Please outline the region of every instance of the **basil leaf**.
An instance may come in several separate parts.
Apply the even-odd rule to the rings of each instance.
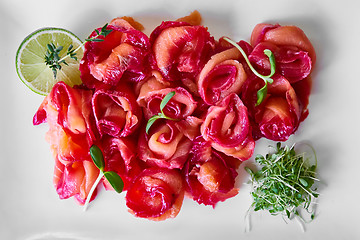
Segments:
[[[162,100],[160,104],[160,110],[162,111],[166,105],[175,94],[175,91],[171,91],[173,92],[169,92]]]
[[[103,155],[101,150],[98,146],[94,145],[93,144],[90,148],[90,155],[95,165],[102,171],[103,171],[105,165]]]
[[[123,181],[119,175],[115,172],[111,171],[108,171],[104,172],[104,174],[105,177],[117,193],[121,193],[123,190],[124,185]]]

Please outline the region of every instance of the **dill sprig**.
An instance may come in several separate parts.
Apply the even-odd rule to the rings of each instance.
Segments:
[[[314,182],[319,180],[315,177],[317,165],[315,153],[313,151],[315,162],[313,163],[310,162],[310,158],[304,153],[295,153],[294,145],[291,147],[286,146],[282,147],[281,143],[277,143],[274,153],[269,153],[264,156],[257,154],[254,160],[262,167],[256,172],[247,167],[244,168],[250,175],[253,188],[251,195],[253,200],[252,206],[254,211],[267,210],[270,214],[275,215],[281,214],[287,216],[290,220],[295,215],[304,220],[299,213],[300,209],[304,209],[310,214],[311,220],[314,219],[314,211],[310,209],[311,204],[319,195],[316,191],[317,189],[313,187]]]
[[[53,72],[54,79],[56,79],[58,70],[61,70],[63,64],[68,65],[66,61],[66,59],[70,57],[70,58],[75,60],[76,61],[78,60],[76,54],[76,52],[82,48],[86,42],[99,42],[104,41],[104,39],[98,37],[101,36],[106,37],[111,31],[112,33],[112,29],[107,29],[108,24],[106,23],[100,30],[96,29],[95,28],[96,35],[90,38],[86,38],[85,40],[78,48],[74,49],[73,45],[71,43],[67,50],[66,54],[64,57],[60,58],[60,53],[63,49],[63,46],[57,46],[52,42],[50,42],[47,46],[47,51],[46,51],[44,59],[45,59],[45,64],[49,66],[49,67]]]

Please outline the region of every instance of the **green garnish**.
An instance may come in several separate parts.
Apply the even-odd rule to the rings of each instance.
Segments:
[[[84,41],[78,48],[74,49],[72,45],[70,45],[65,56],[61,58],[59,56],[60,52],[63,50],[63,46],[60,46],[56,47],[54,43],[50,42],[47,46],[47,51],[46,51],[44,59],[45,59],[45,64],[49,66],[49,67],[53,72],[54,78],[56,79],[58,69],[59,70],[61,70],[62,66],[62,64],[68,65],[67,61],[65,60],[69,57],[77,61],[76,52],[82,48],[86,42],[100,42],[105,40],[97,37],[102,36],[106,37],[111,31],[112,33],[112,29],[106,29],[108,25],[107,22],[101,29],[100,31],[96,29],[95,28],[96,35],[90,38],[85,39],[85,43]]]
[[[257,101],[256,106],[257,106],[262,103],[262,102],[266,96],[267,92],[267,84],[269,83],[273,83],[273,79],[271,78],[275,73],[276,68],[276,64],[274,55],[271,50],[267,49],[264,50],[264,53],[269,59],[271,67],[271,71],[269,75],[265,76],[257,72],[253,66],[251,64],[245,52],[237,43],[230,39],[226,37],[224,37],[224,39],[238,49],[244,58],[246,62],[251,70],[255,75],[263,80],[265,84],[262,88],[258,90],[257,95]]]
[[[112,29],[107,29],[108,24],[106,23],[101,29],[100,31],[96,29],[95,30],[95,31],[97,35],[93,37],[85,39],[85,41],[89,41],[98,42],[105,41],[102,39],[97,38],[100,36],[104,36],[105,37],[110,33],[112,32]]]
[[[94,145],[92,146],[91,146],[89,150],[90,154],[91,157],[95,165],[102,171],[103,171],[105,166],[104,159],[101,149],[98,146]]]
[[[123,190],[124,184],[121,178],[116,172],[112,171],[107,171],[103,173],[105,177],[117,193],[121,193]]]
[[[97,146],[93,144],[90,148],[90,154],[92,159],[94,163],[100,170],[105,177],[113,187],[116,192],[121,193],[123,189],[124,184],[120,176],[116,173],[112,171],[104,171],[105,165],[104,159],[103,156],[101,149]]]
[[[69,65],[68,64],[65,60],[68,56],[69,57],[77,61],[76,52],[75,54],[75,49],[73,49],[73,45],[70,45],[67,51],[67,52],[66,56],[60,59],[59,54],[62,50],[63,46],[56,47],[54,43],[51,43],[47,44],[47,48],[48,48],[45,54],[45,64],[50,66],[49,67],[53,72],[54,78],[56,79],[57,74],[57,70],[61,70],[62,67],[61,64]],[[79,48],[77,50],[81,48],[79,46]]]
[[[146,127],[146,132],[147,134],[150,128],[154,123],[156,120],[160,119],[177,120],[172,118],[171,118],[165,115],[163,111],[163,110],[172,97],[175,95],[175,91],[171,91],[173,92],[169,92],[162,100],[160,104],[160,113],[151,117],[148,121]]]
[[[117,193],[121,193],[123,190],[124,185],[123,181],[119,175],[116,172],[112,171],[104,171],[105,165],[104,158],[101,150],[98,146],[94,145],[93,144],[90,148],[90,155],[95,165],[99,168],[100,172],[89,193],[85,202],[84,207],[84,211],[86,210],[92,196],[92,195],[100,181],[104,175],[108,181]]]
[[[246,166],[245,169],[250,175],[253,188],[251,195],[253,199],[252,207],[254,211],[267,210],[270,214],[275,215],[281,214],[286,216],[290,220],[295,215],[303,219],[300,215],[299,209],[305,209],[310,215],[311,221],[314,217],[314,211],[310,211],[311,204],[319,195],[313,187],[314,182],[319,180],[315,177],[317,165],[315,153],[312,147],[311,148],[315,163],[310,163],[310,158],[305,155],[307,153],[296,153],[293,146],[289,148],[288,146],[282,147],[278,142],[274,153],[268,153],[265,157],[261,155],[256,155],[255,160],[260,166],[260,170],[255,172]]]

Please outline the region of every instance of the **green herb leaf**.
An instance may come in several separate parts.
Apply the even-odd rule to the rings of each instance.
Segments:
[[[244,167],[245,171],[249,173],[252,178],[254,175],[253,169],[252,171],[249,167]]]
[[[71,43],[67,50],[67,55],[71,56],[69,57],[75,60],[76,61],[77,61],[76,52],[75,53],[76,49],[73,49],[73,45]],[[65,64],[67,64],[66,62]]]
[[[49,66],[49,67],[53,72],[54,78],[56,79],[57,74],[57,70],[61,70],[61,64],[67,64],[64,59],[60,59],[59,55],[61,51],[63,48],[62,46],[56,47],[54,43],[50,42],[52,43],[47,44],[47,51],[45,52],[44,61],[45,59],[45,64]]]
[[[105,177],[117,193],[121,193],[123,191],[124,183],[122,179],[116,172],[111,171],[107,171],[103,173]]]
[[[168,93],[162,100],[160,104],[160,110],[163,111],[164,107],[167,105],[171,98],[175,95],[175,91],[172,91]]]
[[[271,72],[270,73],[267,77],[267,82],[271,84],[274,81],[270,78],[275,74],[276,68],[276,64],[275,57],[271,50],[267,49],[265,49],[264,52],[265,55],[268,56],[271,68]]]
[[[163,110],[170,100],[175,94],[175,91],[171,91],[163,98],[160,104],[160,110],[161,112],[156,115],[152,116],[148,121],[146,127],[146,131],[147,135],[150,128],[154,123],[156,120],[160,119],[177,120],[166,116],[163,111]]]
[[[53,43],[49,43],[48,45],[47,43],[47,47],[50,52],[54,52],[55,47]]]
[[[98,34],[104,36],[105,37],[110,33],[112,32],[112,29],[107,29],[108,23],[107,23],[101,28],[101,32]]]
[[[93,161],[96,166],[102,171],[104,170],[105,165],[103,155],[101,150],[98,146],[94,145],[93,144],[90,148],[90,154]]]
[[[105,40],[102,39],[92,38],[89,38],[85,39],[85,41],[94,42],[101,42]]]
[[[80,45],[77,49],[73,49],[73,46],[71,45],[68,47],[66,55],[64,57],[60,58],[59,53],[63,50],[63,46],[60,46],[56,47],[54,43],[50,42],[47,46],[47,50],[44,57],[45,63],[53,71],[53,75],[56,80],[57,72],[59,70],[61,70],[61,64],[69,65],[68,64],[65,60],[65,59],[69,57],[77,61],[76,52],[83,47],[86,41],[100,42],[105,40],[97,37],[101,36],[106,37],[111,31],[112,33],[112,29],[107,29],[108,24],[105,24],[101,29],[101,31],[94,29],[97,34],[97,35],[91,38],[89,38],[85,39],[85,42]]]
[[[257,91],[257,99],[256,106],[260,105],[263,101],[267,94],[267,82],[265,82],[265,84],[262,88]]]
[[[276,64],[275,57],[271,50],[267,49],[264,50],[264,53],[269,59],[271,67],[271,71],[269,75],[265,76],[257,72],[250,62],[245,52],[237,43],[230,39],[226,37],[223,38],[239,50],[252,72],[258,77],[262,79],[265,83],[264,87],[257,92],[257,99],[256,106],[257,106],[262,103],[266,94],[264,95],[265,92],[267,92],[267,83],[268,83],[272,84],[273,80],[271,77],[275,74],[276,68]]]
[[[146,132],[148,135],[149,130],[154,123],[157,119],[161,118],[161,116],[157,115],[155,115],[151,117],[148,121],[146,127]]]
[[[111,171],[104,171],[105,164],[103,155],[101,149],[96,145],[92,145],[89,150],[91,158],[96,166],[100,171],[98,176],[96,180],[92,186],[89,192],[84,205],[84,210],[85,212],[87,208],[93,193],[103,177],[104,175],[108,182],[109,182],[116,192],[121,193],[123,189],[124,185],[123,181],[119,175],[115,172]]]
[[[56,52],[60,53],[59,52],[63,49],[63,46],[59,46],[56,50]]]
[[[282,214],[290,218],[294,215],[301,217],[298,211],[300,209],[304,209],[311,214],[313,214],[310,209],[309,208],[314,198],[318,198],[318,194],[313,187],[314,182],[318,179],[315,178],[315,165],[310,164],[310,159],[305,157],[305,153],[297,153],[294,148],[294,144],[291,148],[287,146],[282,147],[281,143],[277,143],[273,153],[266,154],[265,156],[260,155],[256,155],[255,160],[261,169],[255,172],[246,167],[245,170],[250,173],[253,189],[251,195],[253,198],[252,206],[255,211],[264,210],[268,211],[272,215]],[[312,220],[314,215],[311,215]]]
[[[101,28],[100,32],[97,28],[96,30],[95,28],[96,36],[89,38],[85,39],[85,41],[94,42],[101,42],[105,40],[97,37],[102,36],[104,36],[105,37],[114,30],[110,29],[107,29],[108,23],[107,23]]]
[[[303,178],[299,178],[299,181],[305,188],[308,187],[308,182]]]

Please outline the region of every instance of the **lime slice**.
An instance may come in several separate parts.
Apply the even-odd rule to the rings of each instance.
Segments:
[[[19,77],[30,89],[39,94],[46,95],[49,93],[56,82],[62,81],[71,86],[81,84],[79,66],[79,62],[83,55],[83,48],[81,40],[71,32],[67,30],[59,28],[43,28],[37,30],[26,37],[20,45],[16,54],[16,69]],[[81,47],[76,53],[77,60],[67,57],[65,60],[68,65],[65,64],[61,64],[61,69],[57,71],[56,78],[55,78],[52,70],[49,66],[45,64],[45,54],[48,49],[47,44],[52,43],[57,47],[62,46],[63,48],[59,54],[60,59],[66,56],[69,46],[72,45],[74,50],[81,46]]]

